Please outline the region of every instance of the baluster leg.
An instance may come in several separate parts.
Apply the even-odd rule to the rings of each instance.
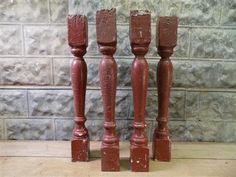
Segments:
[[[72,87],[74,99],[74,111],[75,115],[74,120],[74,126],[72,134],[71,146],[72,162],[79,161],[88,161],[89,155],[88,156],[89,150],[89,137],[87,128],[85,126],[86,117],[85,116],[85,97],[86,93],[87,73],[87,66],[85,61],[83,57],[86,53],[87,41],[87,17],[80,15],[68,16],[68,41],[71,48],[71,52],[74,56],[73,61],[71,65],[71,73]]]
[[[171,142],[169,136],[168,127],[167,122],[168,124],[168,110],[172,79],[173,67],[169,57],[173,54],[173,49],[176,45],[177,39],[177,31],[178,21],[177,17],[171,16],[173,17],[159,17],[157,24],[157,39],[156,41],[158,49],[158,53],[161,57],[161,58],[158,64],[157,71],[157,76],[158,98],[158,115],[157,119],[158,125],[154,131],[153,142],[153,158],[162,161],[170,161],[171,157]]]
[[[117,39],[116,32],[116,12],[115,8],[110,10],[103,10],[97,11],[96,18],[96,25],[97,41],[99,49],[103,56],[99,66],[100,84],[102,96],[104,113],[104,124],[103,122],[104,131],[102,140],[101,153],[101,165],[102,163],[101,170],[104,171],[120,171],[119,152],[119,141],[115,131],[116,124],[115,121],[115,100],[116,96],[117,76],[117,66],[116,62],[113,57],[114,52],[115,54],[116,48]]]
[[[130,40],[131,44],[132,52],[135,56],[135,58],[132,64],[131,71],[131,78],[133,95],[134,113],[134,120],[133,125],[134,131],[131,138],[130,158],[131,170],[137,172],[142,172],[149,171],[149,157],[148,140],[145,131],[146,124],[145,123],[145,111],[147,91],[148,81],[148,63],[144,57],[148,50],[149,45],[151,40],[151,17],[150,12],[146,11],[131,11],[130,16]]]

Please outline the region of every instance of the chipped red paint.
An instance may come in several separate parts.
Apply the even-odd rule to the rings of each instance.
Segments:
[[[130,159],[131,170],[137,172],[144,172],[149,171],[149,157],[148,140],[145,131],[146,124],[145,123],[145,111],[147,90],[148,80],[148,64],[144,56],[148,52],[149,46],[151,39],[151,17],[150,12],[146,11],[136,11],[130,11],[130,40],[131,44],[132,52],[135,56],[135,58],[132,64],[131,73],[132,89],[133,93],[134,115],[134,120],[133,125],[134,131],[131,138]]]
[[[68,43],[71,48],[71,52],[74,56],[73,61],[71,65],[71,75],[72,85],[74,100],[74,108],[75,116],[74,120],[75,124],[72,134],[71,146],[72,160],[73,162],[78,161],[88,161],[89,155],[88,157],[89,151],[89,140],[88,131],[85,126],[86,117],[84,113],[85,111],[85,97],[86,93],[87,73],[87,68],[86,63],[83,57],[86,52],[87,42],[88,44],[87,29],[87,17],[80,15],[76,15],[72,16],[68,16]]]
[[[162,57],[158,64],[157,71],[157,76],[158,98],[158,115],[157,119],[158,125],[155,130],[153,137],[153,158],[162,161],[171,161],[171,142],[169,137],[168,126],[167,127],[168,119],[168,110],[170,94],[172,79],[173,67],[169,57],[173,54],[173,49],[176,45],[177,39],[177,31],[178,21],[177,17],[173,16],[167,16],[165,17],[159,17],[157,23],[157,37],[156,42],[158,50],[158,54]]]
[[[117,39],[116,32],[116,9],[107,10],[103,10],[97,11],[96,16],[96,25],[97,41],[99,49],[103,56],[99,66],[100,84],[102,96],[104,113],[104,121],[103,125],[104,129],[104,132],[102,140],[101,153],[101,171],[120,171],[119,152],[119,141],[116,135],[115,130],[116,125],[115,120],[115,100],[116,96],[117,76],[117,66],[116,62],[113,57],[114,52],[115,54],[116,48]]]

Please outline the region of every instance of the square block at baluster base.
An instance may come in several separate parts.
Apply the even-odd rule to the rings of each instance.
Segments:
[[[72,162],[81,161],[88,161],[89,159],[89,139],[87,138],[83,139],[79,139],[73,140],[71,142],[71,148]]]
[[[120,167],[119,152],[119,147],[113,147],[109,148],[105,147],[106,148],[101,148],[101,170],[104,171],[120,171]]]
[[[170,139],[155,139],[153,142],[153,156],[154,160],[156,159],[160,161],[170,161],[171,159],[171,143]]]
[[[148,148],[138,147],[131,147],[130,154],[130,162],[131,170],[134,172],[148,172],[149,170],[149,150]]]

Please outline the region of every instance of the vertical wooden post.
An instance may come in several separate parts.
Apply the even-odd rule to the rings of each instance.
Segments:
[[[171,142],[169,137],[168,126],[167,127],[168,119],[168,110],[172,78],[173,67],[169,57],[173,54],[173,49],[176,45],[177,39],[177,34],[178,18],[173,16],[171,17],[165,16],[167,17],[159,17],[157,23],[157,37],[156,42],[158,50],[158,54],[162,57],[158,64],[157,71],[157,76],[158,98],[158,115],[157,119],[158,125],[155,130],[153,138],[153,155],[155,159],[162,161],[170,161],[171,157]]]
[[[131,44],[132,52],[135,56],[135,58],[132,64],[131,73],[131,78],[133,95],[134,113],[134,120],[133,125],[134,131],[131,138],[130,160],[131,166],[131,170],[137,172],[142,172],[149,171],[149,157],[148,140],[145,131],[146,124],[145,123],[145,111],[147,90],[148,80],[148,64],[144,56],[148,52],[149,46],[151,39],[151,17],[150,12],[146,11],[130,11],[130,40]]]
[[[85,54],[88,41],[87,34],[87,17],[80,15],[68,16],[68,41],[71,48],[71,52],[74,56],[73,61],[71,67],[71,75],[72,85],[74,100],[74,108],[75,116],[74,121],[75,123],[72,135],[71,145],[72,161],[88,161],[89,145],[89,140],[88,131],[85,126],[86,117],[84,113],[85,111],[85,97],[86,93],[87,73],[87,68],[86,63],[83,57]]]
[[[119,152],[119,141],[116,135],[115,130],[116,125],[115,122],[115,100],[116,96],[117,76],[117,66],[116,62],[113,57],[116,50],[117,37],[116,32],[116,9],[111,9],[109,10],[103,10],[97,11],[96,16],[96,25],[97,41],[99,49],[103,56],[99,66],[100,84],[102,96],[104,112],[104,121],[103,125],[104,129],[103,139],[102,137],[101,156],[102,165],[101,167],[102,171],[120,171]]]

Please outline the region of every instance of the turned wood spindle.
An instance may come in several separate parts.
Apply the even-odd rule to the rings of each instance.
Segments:
[[[72,134],[71,146],[72,160],[73,162],[78,161],[88,161],[89,155],[88,156],[89,150],[89,138],[88,131],[85,126],[86,117],[85,116],[85,97],[86,93],[87,73],[87,66],[85,61],[83,57],[85,54],[88,41],[87,32],[87,17],[80,15],[75,15],[71,16],[68,16],[68,43],[71,48],[71,52],[74,56],[73,61],[71,65],[71,75],[72,87],[74,99],[74,111],[75,115],[74,120],[74,126]]]
[[[173,67],[169,57],[173,54],[173,49],[176,45],[177,39],[177,31],[178,21],[177,17],[173,16],[159,17],[157,23],[157,37],[156,42],[158,50],[158,54],[162,57],[161,58],[158,64],[157,71],[157,76],[158,98],[158,115],[157,120],[158,124],[154,132],[153,143],[153,158],[162,161],[170,161],[171,157],[171,142],[169,136],[168,127],[167,122],[168,124],[168,110],[172,79]]]
[[[102,139],[101,153],[101,157],[102,165],[101,167],[102,171],[120,171],[119,152],[119,141],[116,135],[115,128],[116,127],[115,120],[115,100],[116,96],[117,76],[117,66],[116,62],[113,57],[114,52],[115,54],[116,48],[117,39],[116,32],[116,9],[107,10],[104,9],[96,12],[96,25],[97,41],[99,49],[103,56],[99,66],[100,84],[102,96],[104,113],[104,121],[103,123],[104,131]]]
[[[131,78],[133,95],[134,113],[134,120],[133,125],[134,131],[131,138],[130,159],[131,170],[137,172],[142,172],[149,171],[149,157],[148,140],[145,131],[146,124],[145,123],[145,111],[147,91],[148,79],[148,64],[144,56],[148,52],[149,46],[151,39],[151,16],[149,11],[136,11],[130,11],[130,40],[131,44],[132,52],[135,56],[135,58],[132,64],[131,71]]]

